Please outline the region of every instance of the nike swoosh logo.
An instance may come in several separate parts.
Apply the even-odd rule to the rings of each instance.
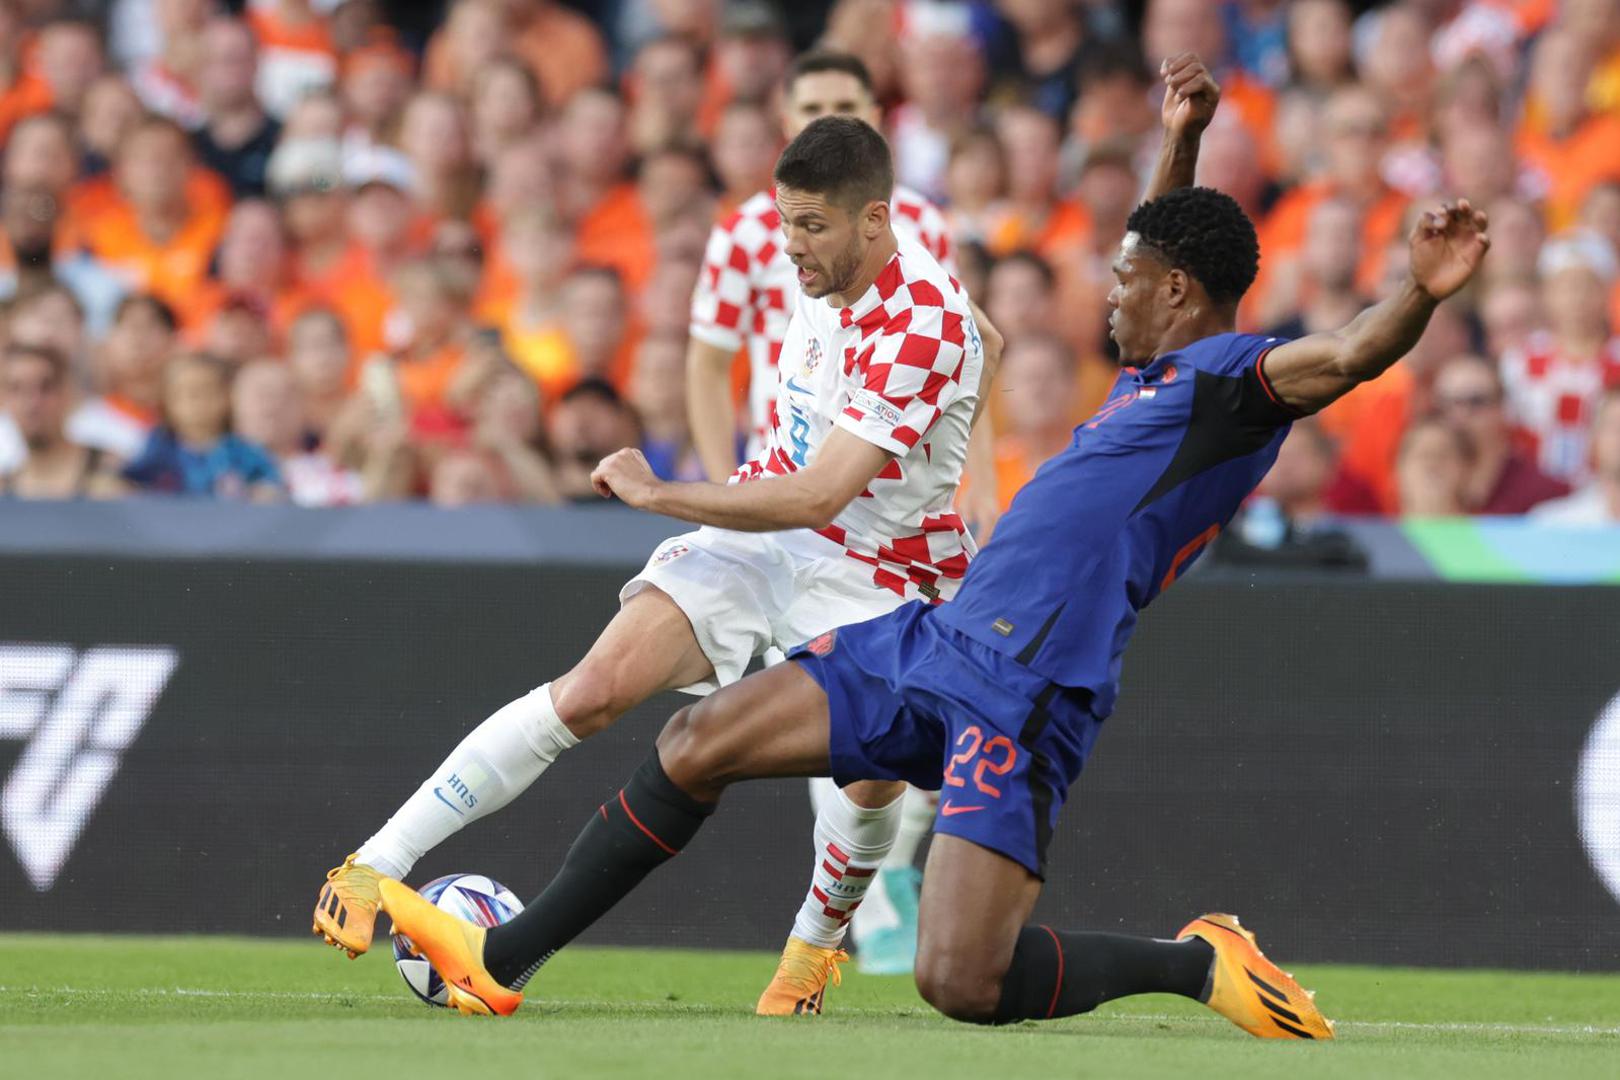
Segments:
[[[460,816],[465,816],[465,811],[460,807],[453,803],[443,795],[439,787],[435,787],[432,792],[438,799],[453,810]]]
[[[790,377],[785,381],[788,389],[811,397],[814,393],[809,389],[797,384],[794,380],[794,377]]]
[[[984,810],[986,807],[982,805],[968,806],[957,806],[948,801],[940,807],[940,813],[944,816],[953,816],[959,814]]]

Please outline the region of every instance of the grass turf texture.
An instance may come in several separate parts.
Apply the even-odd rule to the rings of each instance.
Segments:
[[[1257,1041],[1200,1007],[1168,996],[1137,997],[1067,1021],[986,1030],[952,1023],[928,1011],[907,979],[846,976],[822,1018],[756,1019],[750,1006],[775,962],[766,954],[582,949],[563,952],[544,969],[519,1015],[507,1021],[473,1020],[423,1006],[407,993],[384,946],[355,963],[316,943],[208,938],[123,938],[0,935],[0,1076],[48,1080],[60,1077],[292,1078],[505,1075],[530,1077],[823,1078],[835,1071],[866,1078],[1135,1076],[1350,1077],[1614,1077],[1620,1058],[1620,977],[1303,966],[1295,971],[1339,1024],[1339,1042],[1321,1045]]]

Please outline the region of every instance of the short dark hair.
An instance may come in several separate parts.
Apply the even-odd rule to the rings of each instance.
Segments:
[[[776,184],[793,190],[822,195],[830,202],[855,211],[873,201],[888,203],[893,193],[894,171],[890,150],[882,135],[863,121],[848,116],[825,116],[816,119],[800,132],[782,153],[773,174]]]
[[[1040,279],[1044,289],[1051,292],[1056,286],[1056,275],[1051,263],[1037,252],[1029,249],[1017,249],[995,260],[990,269],[991,275],[1000,266],[1024,265],[1034,271]]]
[[[1237,202],[1227,194],[1204,186],[1173,190],[1139,205],[1128,218],[1126,231],[1136,233],[1141,243],[1174,269],[1180,269],[1200,283],[1214,302],[1224,305],[1237,303],[1256,278],[1259,262],[1259,248],[1254,226]]]
[[[824,49],[806,52],[797,57],[789,67],[783,82],[784,87],[789,93],[800,78],[809,75],[828,72],[842,73],[855,79],[869,96],[875,97],[874,83],[867,67],[862,60],[852,54]]]
[[[147,293],[132,293],[125,296],[119,301],[115,309],[113,319],[114,325],[120,323],[131,310],[143,307],[154,313],[170,332],[177,332],[179,325],[178,319],[172,307],[157,296]]]

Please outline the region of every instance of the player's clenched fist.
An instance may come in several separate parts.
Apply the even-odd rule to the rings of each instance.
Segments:
[[[1161,111],[1161,119],[1166,129],[1177,135],[1196,135],[1202,132],[1212,120],[1220,99],[1220,88],[1202,61],[1195,53],[1185,52],[1163,60],[1160,73],[1166,85]]]
[[[601,461],[591,475],[592,486],[604,498],[617,497],[626,504],[638,508],[645,508],[654,492],[661,482],[651,468],[645,457],[639,449],[628,448],[617,451]]]

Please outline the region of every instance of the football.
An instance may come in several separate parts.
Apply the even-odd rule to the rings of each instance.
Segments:
[[[509,889],[488,877],[475,874],[451,874],[436,879],[423,886],[418,892],[439,908],[460,918],[486,928],[506,923],[523,910],[523,904]],[[415,996],[431,1006],[447,1007],[447,992],[444,982],[425,957],[414,955],[408,938],[396,932],[392,938],[396,966],[406,985]]]

